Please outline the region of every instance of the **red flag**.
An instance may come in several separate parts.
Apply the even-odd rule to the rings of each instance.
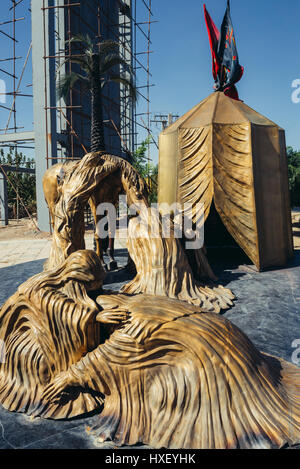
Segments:
[[[218,74],[220,66],[219,60],[218,57],[218,47],[220,35],[220,33],[210,16],[206,8],[206,6],[204,3],[204,12],[206,24],[208,32],[209,39],[211,50],[213,62],[213,76],[216,82],[217,80],[218,82]]]
[[[236,100],[241,101],[239,98],[238,92],[236,87],[234,86],[236,85],[232,85],[224,89],[224,94],[229,97]]]

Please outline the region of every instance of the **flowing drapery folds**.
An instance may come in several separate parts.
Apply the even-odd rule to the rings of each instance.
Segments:
[[[215,92],[198,104],[160,134],[159,147],[159,171],[158,200],[160,204],[190,204],[195,209],[193,221],[200,229],[204,213],[204,222],[210,214],[212,201],[227,230],[259,270],[286,265],[288,259],[293,258],[293,243],[287,171],[285,136],[283,129],[242,102],[231,99],[222,92]]]

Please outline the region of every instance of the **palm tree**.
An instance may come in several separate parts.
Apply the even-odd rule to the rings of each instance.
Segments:
[[[102,93],[103,87],[112,81],[124,85],[129,89],[129,93],[134,101],[136,98],[136,90],[132,82],[132,72],[128,64],[119,54],[119,44],[111,40],[106,40],[101,42],[96,49],[91,38],[87,35],[78,34],[71,38],[68,42],[79,43],[82,47],[82,56],[76,57],[67,57],[61,66],[67,62],[73,62],[80,66],[82,73],[77,73],[73,72],[64,75],[58,80],[57,89],[59,98],[66,99],[70,91],[79,80],[83,84],[85,89],[90,92],[91,100],[91,152],[107,152],[105,144],[103,114],[103,104]],[[102,251],[107,242],[109,247],[108,252],[110,259],[110,268],[113,269],[118,266],[114,259],[114,239],[110,238],[100,246],[100,240],[94,236],[94,245],[98,244],[98,250]],[[127,76],[115,71],[118,66],[122,66],[127,73]]]
[[[79,81],[83,84],[85,89],[90,92],[91,98],[91,151],[96,152],[106,152],[104,133],[103,112],[103,102],[102,93],[103,87],[112,81],[122,84],[128,87],[130,95],[134,101],[136,98],[136,90],[132,82],[132,72],[127,62],[119,55],[119,45],[117,42],[110,40],[101,41],[97,51],[90,37],[79,34],[66,41],[80,43],[83,47],[82,56],[76,57],[67,57],[61,66],[67,62],[72,62],[79,65],[83,73],[77,73],[73,72],[63,75],[58,81],[57,89],[59,98],[63,98],[66,100],[70,90],[74,87],[75,83]],[[115,71],[116,67],[122,65],[128,76]]]

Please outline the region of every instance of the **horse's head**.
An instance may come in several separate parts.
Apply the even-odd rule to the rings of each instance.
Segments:
[[[144,179],[132,165],[126,162],[125,163],[121,173],[121,182],[125,193],[127,197],[127,201],[128,205],[135,204],[143,202],[148,206],[148,192],[147,185]]]

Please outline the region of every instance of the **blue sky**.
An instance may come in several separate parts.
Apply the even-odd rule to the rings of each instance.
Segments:
[[[300,11],[300,0],[289,0],[285,2],[281,0],[231,0],[231,12],[237,43],[240,63],[245,67],[244,75],[238,86],[240,97],[246,104],[270,118],[286,130],[287,144],[300,149],[300,104],[294,104],[291,99],[293,80],[300,78],[300,29],[299,25]],[[153,25],[153,48],[155,52],[151,58],[153,78],[156,85],[151,91],[152,111],[171,112],[181,115],[203,99],[213,91],[211,56],[203,12],[203,1],[195,0],[153,0],[153,11],[159,22]],[[206,0],[206,6],[216,25],[220,28],[226,7],[226,0]]]
[[[31,31],[30,14],[27,9],[30,5],[30,0],[24,0],[21,4],[16,7],[16,18],[26,18],[16,22],[16,37],[18,41],[16,44],[16,57],[23,57],[16,61],[16,76],[20,77],[25,59],[31,40]],[[28,97],[21,97],[16,100],[17,112],[17,126],[25,128],[18,131],[32,130],[33,126],[33,120],[32,99]],[[5,59],[13,56],[13,41],[9,39],[4,35],[0,33],[0,59]],[[28,87],[32,82],[31,60],[26,67],[21,85],[19,91],[23,94],[32,94],[32,87]],[[1,0],[0,23],[11,20],[13,13],[8,11],[12,4],[11,0]],[[6,128],[9,112],[0,108],[0,129]],[[0,79],[6,81],[6,92],[13,92],[12,79],[8,76],[0,71]],[[13,62],[1,62],[0,68],[10,73],[13,73]],[[1,30],[12,36],[13,29],[12,24],[0,26]],[[14,98],[8,96],[5,106],[10,107]],[[27,151],[28,156],[34,156],[33,152]],[[13,122],[13,118],[11,118],[9,127],[12,127]]]
[[[238,85],[239,97],[247,104],[276,122],[286,130],[287,144],[300,150],[300,104],[294,104],[291,98],[293,81],[300,78],[300,29],[299,25],[300,11],[300,0],[231,0],[231,11],[235,32],[240,62],[245,68],[244,76]],[[211,57],[203,13],[203,0],[152,0],[153,18],[159,22],[152,25],[152,40],[151,69],[155,86],[151,90],[151,109],[152,113],[169,112],[181,115],[213,91],[213,81],[211,69]],[[26,16],[28,20],[17,22],[18,37],[20,41],[17,45],[17,54],[25,57],[30,41],[30,24],[28,10],[29,1],[25,0],[17,9],[17,17]],[[20,118],[18,123],[28,130],[32,128],[31,100],[27,98],[17,100]],[[226,0],[206,0],[206,7],[219,28],[226,8]],[[0,34],[1,47],[0,60],[11,54],[11,42]],[[0,22],[10,19],[6,7],[11,4],[11,0],[1,0]],[[32,83],[30,66],[24,76],[21,92],[30,93],[32,89],[25,86]],[[7,112],[0,108],[0,129],[6,124]],[[157,153],[153,146],[152,153],[153,160],[157,162]],[[19,60],[17,75],[19,76],[23,61]],[[11,26],[1,26],[3,30],[9,33]],[[153,133],[157,136],[160,129],[153,126]],[[0,64],[0,68],[10,69],[8,65]],[[0,72],[0,79],[7,78]],[[145,44],[140,44],[142,50]],[[141,133],[139,140],[144,137]]]

